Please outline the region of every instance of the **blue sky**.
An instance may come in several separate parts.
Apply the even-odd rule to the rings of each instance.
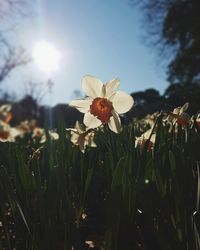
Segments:
[[[73,99],[73,90],[81,90],[81,77],[87,74],[95,76],[104,82],[119,76],[121,83],[120,89],[129,93],[150,88],[156,88],[162,93],[167,86],[165,70],[159,60],[155,50],[148,48],[144,45],[143,36],[145,32],[142,28],[142,13],[138,9],[130,7],[128,0],[36,0],[31,8],[32,16],[24,19],[18,23],[14,35],[15,43],[23,46],[31,54],[35,43],[44,39],[54,45],[62,54],[60,68],[50,76],[46,75],[36,67],[33,63],[15,71],[10,76],[6,81],[6,87],[11,91],[15,91],[20,96],[25,92],[24,85],[27,81],[43,82],[45,83],[50,77],[54,83],[51,101],[47,95],[42,102],[47,104],[66,103]]]

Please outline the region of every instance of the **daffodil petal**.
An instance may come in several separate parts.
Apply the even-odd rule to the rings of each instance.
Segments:
[[[89,128],[95,128],[99,127],[102,123],[99,119],[90,113],[89,112],[84,115],[84,119],[83,121],[85,125]]]
[[[117,113],[113,111],[112,114],[113,115],[110,119],[108,123],[109,128],[113,131],[113,132],[118,133],[122,131],[121,121],[118,114]]]
[[[76,133],[78,133],[77,130],[78,129],[71,128],[67,128],[64,130]]]
[[[87,96],[94,98],[99,97],[103,97],[103,83],[99,80],[92,76],[88,75],[87,75],[83,77],[82,82],[82,87],[83,91],[87,94]]]
[[[20,135],[20,131],[19,130],[15,128],[11,128],[11,131],[10,131],[13,138],[14,138]]]
[[[89,137],[88,146],[93,147],[97,147],[96,143],[93,141],[93,137]]]
[[[114,93],[115,94],[120,84],[120,80],[117,78],[115,79],[113,79],[107,82],[105,86],[106,87],[106,91],[105,96],[107,98],[111,97]]]
[[[180,112],[181,108],[179,106],[178,108],[176,108],[173,110],[173,114],[178,115]]]
[[[75,128],[79,134],[80,133],[83,132],[81,125],[78,120],[77,122],[76,120],[75,127]]]
[[[79,147],[79,148],[82,153],[86,153],[85,152],[86,145],[83,143],[84,144],[80,144]]]
[[[71,136],[70,140],[74,145],[78,145],[78,141],[79,135],[75,133],[72,133]]]
[[[92,102],[92,99],[85,99],[81,100],[74,100],[69,103],[69,106],[75,107],[77,109],[81,112],[83,113],[87,113],[89,109]]]
[[[10,111],[12,107],[10,104],[3,104],[5,105],[1,105],[0,108],[0,112],[3,113],[1,112],[6,112],[6,113]]]
[[[49,133],[50,137],[54,140],[58,140],[59,138],[59,134],[55,132],[49,131]]]
[[[187,102],[181,107],[180,112],[180,113],[184,112],[188,109],[189,105],[189,103]]]
[[[125,113],[130,110],[134,103],[133,97],[128,94],[124,92],[119,91],[119,92],[116,93],[111,100],[113,104],[114,110],[118,113],[120,114]]]

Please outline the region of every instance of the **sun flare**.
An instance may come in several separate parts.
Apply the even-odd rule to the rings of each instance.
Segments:
[[[38,68],[47,74],[49,74],[55,71],[59,68],[61,56],[60,52],[59,52],[55,46],[50,43],[43,40],[44,41],[37,42],[34,47],[33,52],[33,59]]]

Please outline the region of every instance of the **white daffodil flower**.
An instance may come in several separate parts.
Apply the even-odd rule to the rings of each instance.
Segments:
[[[44,129],[39,127],[35,127],[33,130],[33,132],[32,137],[35,138],[40,138],[45,134],[45,130]]]
[[[158,117],[159,113],[160,112],[153,112],[155,113],[146,115],[146,117],[144,119],[146,123],[150,125],[150,127],[153,127]]]
[[[5,142],[9,140],[10,132],[10,126],[2,121],[0,121],[0,140],[1,142]]]
[[[122,130],[121,121],[118,115],[125,113],[130,110],[134,102],[132,97],[128,94],[124,92],[119,91],[117,92],[118,86],[119,88],[120,83],[119,79],[115,79],[111,80],[104,84],[99,80],[92,76],[87,75],[82,78],[82,90],[86,93],[87,97],[82,100],[75,100],[70,103],[70,106],[72,106],[79,110],[80,112],[85,113],[83,123],[89,128],[96,128],[104,124],[108,124],[109,127],[113,132],[118,133]]]
[[[93,130],[85,129],[81,126],[79,122],[77,121],[75,125],[75,128],[71,128],[65,129],[71,132],[71,137],[70,139],[73,144],[77,146],[78,146],[82,153],[84,153],[86,148],[86,146],[92,147],[96,147],[96,145],[94,141],[94,132]]]
[[[200,126],[200,115],[199,113],[196,119],[196,123],[197,121],[199,128]]]
[[[50,138],[53,140],[58,140],[59,138],[59,134],[57,132],[53,131],[49,131]]]
[[[200,130],[200,112],[196,117],[194,116],[191,117],[191,121],[192,121],[191,125],[193,125],[195,122],[197,126]]]
[[[20,137],[24,137],[25,135],[25,134],[29,133],[33,133],[33,130],[38,127],[36,125],[37,122],[34,120],[28,121],[30,120],[24,120],[26,121],[22,121],[17,127],[17,128],[20,132]]]
[[[156,135],[155,133],[152,133],[152,128],[148,130],[139,137],[136,137],[135,142],[136,147],[139,146],[140,146],[142,149],[147,141],[148,141],[147,146],[147,150],[149,150],[150,151],[153,147],[155,143]]]
[[[189,103],[185,103],[182,107],[175,108],[172,113],[172,115],[175,119],[177,123],[178,124],[183,126],[187,124],[188,122],[189,124],[190,118],[189,114],[185,112],[188,108],[189,107]]]
[[[59,138],[59,134],[57,132],[49,130],[48,133],[51,140],[58,140]],[[45,143],[46,141],[47,140],[45,130],[44,133],[41,137],[40,143]]]
[[[10,125],[2,121],[0,121],[0,141],[3,142],[14,142],[16,137],[20,134],[19,133],[17,129],[15,128],[10,127]]]
[[[12,107],[10,104],[4,104],[6,105],[1,105],[0,108],[0,120],[5,121],[3,122],[9,123],[12,118],[12,113],[10,112]]]

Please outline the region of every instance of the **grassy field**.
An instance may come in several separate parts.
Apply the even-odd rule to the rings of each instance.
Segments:
[[[172,114],[166,114],[158,113],[141,120],[134,119],[129,125],[124,125],[121,133],[115,134],[106,126],[91,130],[84,130],[84,126],[79,124],[73,129],[66,129],[62,122],[55,132],[50,131],[39,128],[33,123],[26,121],[9,132],[15,134],[15,138],[8,141],[1,139],[0,148],[0,233],[1,240],[0,249],[40,250],[61,249],[71,250],[94,249],[117,250],[129,249],[154,250],[198,250],[200,246],[198,230],[200,225],[199,214],[200,179],[199,169],[200,159],[200,130],[198,117],[194,116],[188,120],[180,120],[185,117]]]

